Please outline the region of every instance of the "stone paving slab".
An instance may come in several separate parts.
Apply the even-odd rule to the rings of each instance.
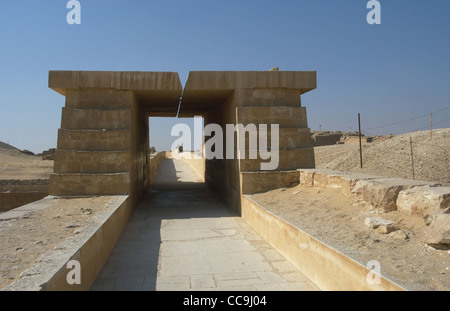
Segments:
[[[190,185],[189,190],[181,191],[179,185],[173,190],[160,188],[150,193],[137,208],[113,252],[90,290],[137,290],[182,291],[196,290],[217,291],[283,291],[318,290],[318,288],[263,239],[240,217],[230,212],[204,185],[199,183],[197,190]],[[178,174],[185,174],[179,179],[187,180],[192,169],[184,162],[177,160],[164,160],[172,163],[167,162],[159,169],[166,169],[173,164]]]

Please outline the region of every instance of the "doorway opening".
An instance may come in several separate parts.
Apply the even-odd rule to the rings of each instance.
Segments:
[[[161,163],[157,163],[157,169],[151,178],[150,188],[154,189],[161,188],[181,188],[193,186],[197,186],[205,183],[205,160],[202,155],[203,137],[203,118],[199,117],[195,118],[186,118],[154,117],[149,117],[149,131],[150,161],[154,161],[157,156],[164,152],[165,159]]]

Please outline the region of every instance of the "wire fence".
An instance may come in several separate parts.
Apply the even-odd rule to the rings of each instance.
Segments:
[[[379,135],[373,130],[379,130],[384,129],[393,128],[398,125],[403,125],[414,122],[419,123],[424,125],[416,128],[416,126],[412,127],[410,131],[419,131],[423,130],[436,128],[441,127],[450,127],[450,105],[439,110],[424,114],[412,117],[412,118],[378,126],[368,128],[364,128],[360,131],[365,135],[374,136]]]
[[[445,131],[436,132],[441,128],[450,128],[450,106],[438,110],[390,123],[364,128],[363,124],[359,128],[360,138],[358,163],[362,171],[377,175],[382,175],[390,177],[410,178],[441,183],[450,186],[450,163],[449,159],[450,145],[450,138]],[[380,145],[362,144],[369,141],[368,137],[380,136],[379,140],[386,140],[386,135],[379,132],[394,131],[399,125],[404,129],[393,136],[400,136],[394,140],[390,140]],[[351,156],[347,161],[333,161],[344,169],[355,169],[356,157]],[[375,141],[379,138],[371,139],[370,141]],[[358,124],[360,118],[358,113]],[[337,167],[333,169],[342,170]]]

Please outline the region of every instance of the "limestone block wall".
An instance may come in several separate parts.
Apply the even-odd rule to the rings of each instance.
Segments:
[[[142,106],[135,97],[133,97],[132,110],[131,139],[130,174],[131,179],[129,192],[133,200],[137,200],[142,196],[146,189],[146,188],[150,181],[150,174],[149,176],[150,167],[148,153],[149,149],[149,131],[148,118]]]
[[[250,124],[255,125],[266,124],[269,128],[269,138],[271,133],[270,125],[279,124],[280,139],[279,144],[279,166],[274,170],[278,173],[261,171],[261,163],[265,161],[260,157],[256,159],[249,159],[248,154],[252,147],[246,141],[245,146],[245,158],[238,160],[239,132],[235,135],[234,144],[234,159],[215,159],[207,160],[205,164],[206,170],[205,180],[220,196],[226,200],[229,206],[239,212],[242,192],[263,191],[290,184],[297,168],[309,168],[314,167],[314,152],[310,142],[310,131],[307,125],[305,108],[301,106],[300,95],[316,88],[316,72],[289,72],[261,71],[235,72],[225,71],[223,72],[190,72],[181,103],[180,114],[184,117],[191,117],[197,115],[203,115],[205,126],[212,123],[220,125],[225,133],[226,124],[234,125],[239,124],[246,126]],[[226,134],[224,134],[222,147],[226,148]],[[258,181],[258,185],[254,188],[249,184]],[[243,131],[248,132],[248,126]],[[257,137],[260,134],[257,127]]]
[[[164,150],[163,152],[159,152],[155,154],[149,155],[149,177],[147,181],[147,185],[148,187],[151,183],[158,167],[161,162],[166,158],[166,153]]]
[[[12,209],[31,203],[46,197],[49,193],[35,192],[0,192],[0,212],[5,212]]]
[[[262,191],[290,184],[297,168],[314,168],[314,152],[310,142],[310,131],[307,124],[305,108],[301,106],[300,95],[316,88],[316,73],[292,71],[280,72],[190,72],[184,93],[177,73],[164,72],[104,72],[50,71],[49,86],[66,97],[66,103],[63,109],[61,127],[58,133],[58,147],[56,151],[54,172],[51,176],[50,194],[61,196],[128,194],[137,199],[145,190],[151,179],[149,158],[148,116],[176,116],[178,111],[180,117],[204,116],[205,126],[212,123],[220,125],[224,130],[228,124],[258,125],[265,124],[269,126],[278,123],[280,132],[278,168],[269,172],[261,171],[262,158],[252,159],[238,159],[239,131],[234,142],[234,158],[207,160],[204,165],[205,181],[239,213],[242,192]],[[263,181],[257,187],[243,186],[243,182],[249,182],[253,179]],[[247,143],[244,148],[247,156],[252,147]],[[226,148],[226,138],[224,134],[222,145]]]
[[[62,111],[61,127],[58,132],[58,145],[55,154],[54,171],[50,179],[50,194],[57,196],[116,195],[130,195],[131,205],[134,205],[151,181],[149,152],[148,119],[151,113],[162,116],[176,116],[182,89],[178,74],[169,72],[143,72],[75,71],[49,71],[49,87],[65,96],[65,106]]]
[[[0,212],[4,212],[41,199],[48,195],[49,189],[49,179],[37,179],[35,180],[0,180]]]
[[[267,124],[267,149],[272,149],[271,140],[272,135],[271,124],[279,125],[278,156],[278,167],[273,171],[267,171],[261,170],[261,163],[269,161],[260,158],[254,159],[249,159],[250,146],[246,141],[246,158],[240,160],[241,190],[242,194],[249,194],[261,192],[280,187],[285,187],[298,182],[297,168],[315,168],[314,150],[311,144],[310,133],[307,122],[306,108],[301,106],[300,91],[281,88],[273,88],[269,89],[253,89],[239,90],[235,92],[237,122],[244,125],[255,124],[257,128],[257,138],[260,134],[258,125]]]
[[[133,92],[108,89],[81,88],[66,91],[66,103],[63,109],[61,127],[58,132],[58,147],[55,153],[54,171],[50,178],[50,194],[61,196],[123,194],[131,194],[132,171],[130,164],[137,153],[136,148],[132,148],[134,142],[132,129],[134,108],[136,106]]]
[[[226,159],[226,156],[222,159],[214,159],[206,160],[205,165],[205,181],[227,204],[231,209],[239,212],[240,208],[240,192],[239,169],[239,165],[237,159],[237,142],[235,139],[234,146],[234,155],[233,159]],[[216,107],[214,110],[210,110],[203,120],[205,125],[212,123],[220,125],[224,132],[227,124],[236,124],[236,119],[234,98],[231,94],[222,102],[218,104],[216,102]],[[225,133],[223,136],[222,144],[225,154],[226,142]],[[205,141],[212,138],[205,137]]]

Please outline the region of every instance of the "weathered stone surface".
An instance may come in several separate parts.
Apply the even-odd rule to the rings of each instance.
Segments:
[[[329,171],[325,170],[323,171],[317,171],[314,177],[314,185],[324,188],[340,188],[343,194],[347,196],[347,197],[351,197],[351,192],[354,187],[358,181],[363,180],[368,180],[373,179],[380,178],[380,176],[368,175],[366,174],[348,173],[337,171]]]
[[[376,217],[366,217],[365,221],[365,225],[372,229],[377,229],[378,232],[384,234],[389,234],[398,230],[399,230],[399,228],[395,223],[394,221],[388,220],[382,218]]]
[[[378,232],[384,234],[389,234],[391,233],[399,230],[399,227],[395,224],[389,224],[385,225],[380,225],[378,228]]]
[[[312,147],[308,148],[302,148],[290,150],[279,150],[279,154],[278,165],[276,170],[280,171],[291,170],[295,170],[302,167],[314,167],[314,151]],[[240,167],[241,171],[258,171],[262,170],[261,165],[263,163],[268,163],[271,161],[276,161],[271,158],[270,160],[263,160],[259,157],[258,159],[240,159]]]
[[[425,230],[424,235],[424,242],[428,245],[438,249],[450,249],[450,214],[439,214],[435,219],[429,227]]]
[[[448,207],[448,208],[436,210],[431,212],[432,213],[426,214],[423,218],[424,220],[426,225],[428,226],[432,224],[432,223],[436,218],[438,216],[441,214],[450,213],[450,207]]]
[[[398,196],[396,204],[399,210],[412,214],[422,215],[422,216],[432,212],[436,210],[444,209],[450,206],[450,187],[432,187],[428,186],[421,186],[401,191]]]
[[[402,230],[397,230],[388,234],[388,236],[393,238],[396,239],[401,240],[405,240],[409,238],[407,234]]]
[[[295,170],[293,171],[277,171],[255,172],[241,172],[242,180],[242,194],[252,194],[266,191],[282,187],[287,187],[293,184],[298,183],[299,179],[299,172]]]
[[[300,169],[300,183],[305,186],[312,186],[324,188],[340,188],[343,194],[347,196],[347,197],[351,197],[351,192],[354,187],[359,180],[378,179],[382,177],[378,176],[372,175],[353,173],[349,173],[332,170],[324,169]]]
[[[366,217],[365,221],[365,225],[372,229],[375,229],[381,226],[390,226],[394,225],[394,222],[390,220],[388,220],[378,217]]]
[[[302,186],[313,187],[314,185],[314,177],[316,170],[314,169],[299,169],[300,177],[300,183]]]
[[[351,195],[354,200],[363,201],[384,212],[397,210],[397,205],[396,203],[399,192],[406,189],[409,189],[416,186],[431,185],[437,185],[434,183],[406,179],[386,178],[378,178],[380,179],[359,180],[355,185],[351,192]]]
[[[237,122],[244,125],[253,124],[281,124],[285,128],[307,128],[307,121],[306,108],[297,106],[269,106],[267,107],[239,107],[237,111],[238,118]]]

